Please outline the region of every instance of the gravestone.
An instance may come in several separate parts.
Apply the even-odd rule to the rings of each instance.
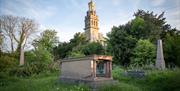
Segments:
[[[165,64],[163,52],[162,40],[160,38],[157,42],[157,50],[156,63],[155,64],[156,68],[161,69],[159,70],[164,70],[165,68]]]
[[[127,71],[127,76],[135,78],[143,78],[145,76],[145,72],[143,71]]]

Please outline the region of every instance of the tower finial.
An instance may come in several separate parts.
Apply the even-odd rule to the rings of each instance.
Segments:
[[[94,11],[95,10],[95,6],[93,2],[93,0],[90,0],[89,5],[89,11]]]

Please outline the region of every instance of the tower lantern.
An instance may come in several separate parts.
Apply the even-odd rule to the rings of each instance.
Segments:
[[[89,7],[89,11],[95,11],[95,5],[92,0],[88,3]]]

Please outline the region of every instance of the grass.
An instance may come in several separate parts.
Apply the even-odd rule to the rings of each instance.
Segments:
[[[22,78],[12,77],[4,79],[0,79],[0,91],[89,91],[89,90],[86,86],[82,85],[75,85],[65,84],[58,82],[58,75],[57,73],[54,73],[50,74],[43,74],[31,77],[26,78]]]
[[[144,91],[140,89],[142,88],[139,88],[133,85],[122,82],[119,82],[118,84],[111,86],[106,86],[99,89],[99,91]]]
[[[119,82],[118,84],[111,86],[105,86],[99,89],[99,91],[180,91],[180,71],[179,69],[175,70],[157,71],[157,70],[146,71],[146,75],[145,77],[140,79],[128,77],[123,76],[123,74],[124,70],[118,67],[117,67],[113,69],[113,75],[114,79],[118,80]],[[87,87],[83,85],[74,85],[66,84],[59,82],[58,81],[58,76],[59,76],[58,72],[55,72],[51,73],[43,73],[38,75],[34,75],[30,77],[26,77],[22,78],[18,77],[9,77],[0,73],[0,91],[89,91],[91,90]]]
[[[151,70],[145,71],[146,75],[145,77],[140,79],[136,78],[127,77],[123,76],[123,70],[120,68],[115,68],[113,71],[113,75],[114,79],[118,80],[121,84],[126,84],[130,85],[132,90],[121,90],[124,91],[180,91],[180,69],[170,70],[166,70],[162,71],[158,70]],[[135,87],[137,88],[134,88]]]

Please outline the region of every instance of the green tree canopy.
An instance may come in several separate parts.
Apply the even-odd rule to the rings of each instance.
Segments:
[[[56,47],[54,47],[54,51],[58,56],[58,58],[63,58],[71,56],[81,56],[80,53],[81,55],[81,50],[80,52],[79,48],[87,43],[85,36],[83,33],[78,32],[78,34],[77,32],[71,40],[70,38],[70,42],[68,42],[58,43],[60,44]],[[77,53],[78,53],[78,55],[74,55]]]
[[[140,38],[143,39],[149,39],[154,42],[156,42],[157,38],[158,39],[162,37],[160,36],[163,30],[164,31],[166,30],[170,28],[166,27],[168,26],[168,23],[167,25],[165,20],[166,18],[164,16],[164,12],[162,12],[162,13],[158,15],[159,14],[154,14],[154,12],[151,12],[142,10],[138,10],[134,15],[136,17],[133,21],[132,19],[132,35],[136,36],[139,40]]]
[[[170,25],[166,23],[166,19],[164,16],[164,12],[163,12],[159,14],[154,14],[154,12],[152,12],[141,10],[139,10],[134,14],[135,18],[124,25],[120,25],[119,27],[113,27],[111,32],[107,34],[108,38],[108,47],[107,45],[108,50],[112,55],[115,62],[124,65],[124,63],[129,63],[130,59],[131,56],[132,58],[132,51],[137,41],[135,40],[144,39],[148,39],[151,43],[156,44],[156,42],[158,39],[162,39],[164,48],[165,60],[168,63],[173,63],[177,65],[179,65],[179,57],[178,55],[180,50],[178,45],[179,41],[180,32],[176,29],[172,29]]]
[[[142,40],[140,39],[137,43],[135,48],[133,49],[133,53],[131,54],[133,54],[131,58],[131,65],[137,66],[141,66],[146,65],[154,64],[155,60],[156,56],[155,58],[156,54],[156,48],[154,44],[153,44],[148,40]]]
[[[163,43],[164,55],[166,63],[170,63],[168,64],[173,65],[171,64],[175,65],[180,66],[180,55],[179,57],[180,51],[180,31],[179,31],[175,29],[174,29],[170,31],[167,31],[164,39],[162,40],[164,40]]]
[[[40,34],[39,38],[38,38],[33,41],[33,45],[35,48],[35,50],[33,52],[32,57],[33,55],[35,59],[33,59],[40,62],[49,63],[51,60],[52,62],[53,56],[53,49],[56,45],[57,47],[58,41],[57,32],[54,30],[53,30],[48,29],[44,31]]]
[[[75,47],[76,46],[86,44],[87,42],[85,35],[82,33],[78,32],[77,34],[76,32],[73,39],[70,39],[70,44]]]
[[[130,34],[134,36],[138,39],[139,39],[143,38],[141,39],[147,38],[147,35],[144,34],[148,34],[145,32],[149,32],[145,30],[145,22],[142,18],[138,17],[136,17],[133,21],[132,19],[131,32],[133,34]]]
[[[102,45],[103,44],[101,44],[98,42],[90,42],[92,43],[87,43],[85,46],[84,45],[82,50],[85,55],[99,54],[104,54],[104,49]]]
[[[39,38],[34,40],[33,44],[35,48],[42,47],[49,51],[50,52],[52,52],[52,50],[56,45],[57,47],[58,41],[57,32],[54,30],[46,29],[48,30],[46,30],[41,33]]]
[[[111,54],[113,55],[114,62],[118,64],[125,65],[129,63],[130,61],[131,52],[134,47],[136,43],[136,38],[134,38],[130,35],[128,35],[126,29],[125,31],[125,26],[121,26],[117,27],[113,27],[111,32],[107,34],[108,38],[108,45],[111,50]]]

